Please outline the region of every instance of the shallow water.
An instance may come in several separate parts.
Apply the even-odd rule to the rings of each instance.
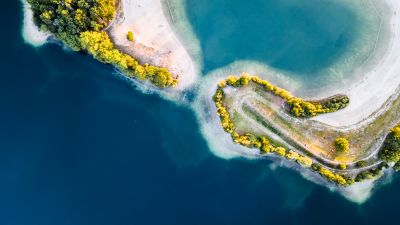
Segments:
[[[0,36],[3,46],[0,56],[0,200],[0,225],[66,225],[191,224],[339,224],[345,222],[351,224],[392,224],[400,196],[396,193],[400,185],[399,181],[378,190],[372,199],[362,206],[358,206],[344,199],[339,195],[305,180],[297,172],[279,168],[271,171],[269,161],[240,160],[221,160],[212,155],[199,131],[199,126],[192,111],[152,95],[145,95],[115,76],[112,68],[101,64],[84,55],[63,50],[60,46],[49,44],[37,49],[24,44],[21,35],[22,7],[18,1],[9,1],[0,9],[5,33]]]
[[[211,71],[241,60],[259,62],[284,73],[288,77],[303,83],[305,87],[316,87],[351,76],[349,66],[353,69],[367,59],[375,44],[378,20],[369,3],[364,1],[330,0],[250,0],[245,3],[240,0],[184,0],[186,14],[196,36],[200,42],[202,53],[203,73],[207,74]]]

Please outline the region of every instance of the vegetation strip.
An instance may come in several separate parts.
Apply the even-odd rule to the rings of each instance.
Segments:
[[[277,155],[296,162],[306,168],[310,168],[315,171],[328,180],[342,186],[347,186],[367,179],[371,179],[381,175],[383,169],[388,167],[387,162],[394,162],[397,167],[400,168],[400,125],[392,129],[387,137],[380,154],[382,160],[385,158],[383,155],[387,156],[385,162],[379,164],[374,168],[362,171],[357,174],[347,175],[344,174],[347,168],[347,164],[340,164],[339,167],[344,173],[337,173],[324,166],[320,163],[307,156],[298,153],[292,150],[288,150],[275,144],[271,144],[268,137],[264,136],[259,136],[249,133],[238,133],[229,113],[227,108],[223,105],[225,96],[224,89],[227,87],[240,88],[248,85],[252,82],[277,96],[282,98],[286,102],[288,111],[294,116],[305,118],[317,115],[323,113],[333,112],[343,108],[349,104],[349,100],[347,96],[337,96],[321,101],[310,102],[293,96],[285,90],[275,86],[266,81],[254,76],[244,74],[239,77],[231,76],[226,79],[219,82],[216,92],[213,98],[221,124],[224,130],[231,135],[233,141],[245,147],[259,149],[261,154],[273,153]],[[334,144],[338,151],[348,151],[349,147],[349,143],[347,139],[343,138],[337,138]],[[366,165],[360,165],[360,169]]]
[[[306,101],[300,98],[295,97],[285,90],[275,86],[265,80],[263,80],[256,76],[250,76],[245,74],[239,77],[231,76],[224,80],[219,83],[219,88],[222,88],[228,85],[234,87],[248,86],[249,82],[253,82],[259,85],[268,91],[284,99],[290,109],[290,113],[296,117],[300,117],[307,118],[316,116],[320,114],[329,113],[337,111],[344,108],[348,105],[350,101],[348,97],[343,95],[339,95],[319,101]]]

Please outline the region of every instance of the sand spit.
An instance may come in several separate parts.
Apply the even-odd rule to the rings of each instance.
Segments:
[[[143,63],[147,63],[168,68],[174,75],[178,75],[180,79],[178,89],[183,90],[193,85],[197,77],[198,72],[194,62],[174,31],[168,20],[168,9],[164,9],[162,2],[159,0],[122,0],[119,15],[110,27],[109,32],[115,44],[129,54],[133,56]],[[126,38],[128,31],[133,31],[135,38],[135,42],[131,42]]]
[[[391,104],[384,104],[393,96],[398,94],[400,83],[400,1],[396,0],[385,0],[389,7],[390,23],[391,35],[389,47],[377,65],[364,75],[364,79],[360,82],[354,82],[354,84],[349,87],[338,88],[338,92],[343,93],[349,96],[351,100],[350,105],[345,109],[331,114],[321,115],[315,119],[319,121],[335,127],[345,127],[349,128],[362,125],[362,122],[367,122],[374,118],[387,109],[385,105],[389,107]]]

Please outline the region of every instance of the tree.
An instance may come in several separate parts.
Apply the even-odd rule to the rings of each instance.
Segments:
[[[348,140],[345,138],[337,138],[334,143],[334,146],[337,151],[343,153],[343,152],[347,152],[350,148],[350,146]]]

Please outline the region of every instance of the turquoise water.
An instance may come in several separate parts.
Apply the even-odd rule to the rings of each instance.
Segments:
[[[117,79],[112,68],[101,64],[84,55],[63,50],[59,45],[48,44],[40,48],[34,48],[24,43],[21,37],[21,4],[17,1],[7,1],[0,10],[0,18],[5,21],[0,39],[4,43],[0,58],[0,225],[62,225],[203,224],[283,224],[287,225],[396,224],[394,220],[400,198],[398,192],[400,181],[396,180],[391,184],[379,189],[369,201],[361,206],[349,202],[339,195],[305,180],[294,171],[279,168],[271,171],[269,161],[233,160],[228,161],[217,158],[210,153],[205,141],[198,131],[199,127],[193,112],[189,109],[164,100],[154,95],[144,95],[124,81]]]
[[[263,63],[275,69],[287,72],[287,75],[303,82],[321,82],[330,75],[327,70],[344,57],[348,49],[355,48],[354,44],[361,33],[361,28],[366,21],[360,20],[360,15],[341,1],[323,0],[251,0],[244,2],[240,0],[185,0],[186,5],[185,10],[196,36],[200,41],[202,53],[202,59],[204,66],[203,71],[204,75],[211,71],[228,65],[238,60],[249,60]],[[371,45],[374,43],[366,43],[365,45]]]

